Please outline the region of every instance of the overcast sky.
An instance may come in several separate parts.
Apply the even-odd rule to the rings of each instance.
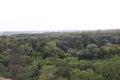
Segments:
[[[44,30],[87,30],[106,29],[120,29],[120,0],[0,0],[0,31],[30,31],[35,30],[39,31]]]

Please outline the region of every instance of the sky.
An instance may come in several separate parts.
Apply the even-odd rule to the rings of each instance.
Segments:
[[[51,31],[56,30],[54,31],[63,30],[91,30],[110,29],[120,29],[120,0],[0,0],[0,31],[44,31],[42,30]]]

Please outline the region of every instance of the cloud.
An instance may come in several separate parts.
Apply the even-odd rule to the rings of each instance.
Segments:
[[[20,30],[18,31],[25,30],[83,30],[102,29],[120,29],[120,15],[119,9],[120,5],[119,4],[119,0],[99,0],[101,1],[93,0],[18,0],[1,0],[0,3],[0,31],[13,31]]]

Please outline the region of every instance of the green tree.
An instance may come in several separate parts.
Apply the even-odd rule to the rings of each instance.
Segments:
[[[63,50],[62,50],[55,45],[57,44],[53,41],[50,42],[44,46],[44,51],[43,56],[44,58],[49,57],[57,57],[61,56],[62,57],[64,55],[63,52],[64,54]]]
[[[80,78],[79,79],[80,70],[78,69],[74,69],[70,72],[71,78],[70,76],[70,80],[79,80]]]

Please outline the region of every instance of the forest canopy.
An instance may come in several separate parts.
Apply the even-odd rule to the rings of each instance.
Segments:
[[[85,31],[65,32],[53,32],[34,34],[20,34],[8,35],[10,36],[4,35],[0,36],[0,76],[2,77],[9,78],[13,80],[119,80],[120,78],[120,30],[98,30],[96,31]]]

